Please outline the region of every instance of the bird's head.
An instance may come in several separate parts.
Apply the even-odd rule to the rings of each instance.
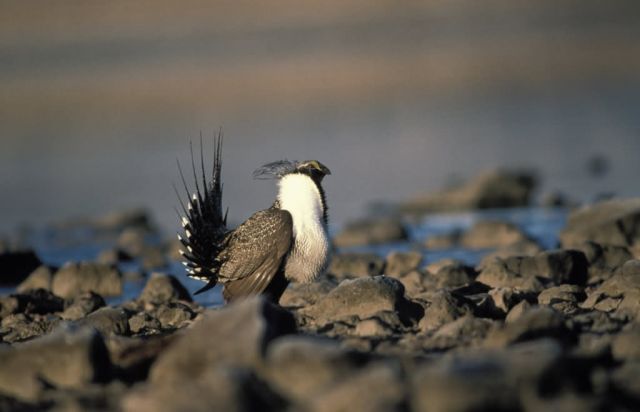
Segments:
[[[262,179],[281,178],[289,174],[298,173],[307,175],[319,183],[326,175],[331,174],[330,170],[324,165],[317,160],[295,161],[282,160],[266,164],[257,169],[253,173],[253,177],[257,179]]]

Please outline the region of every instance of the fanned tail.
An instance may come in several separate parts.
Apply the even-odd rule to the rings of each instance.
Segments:
[[[221,152],[222,146],[222,132],[220,131],[214,140],[213,165],[211,180],[207,181],[204,164],[202,137],[200,135],[200,160],[201,178],[197,176],[192,144],[190,143],[192,169],[195,186],[195,192],[191,193],[188,186],[181,166],[178,161],[178,168],[187,198],[186,202],[180,199],[179,191],[174,187],[181,205],[182,213],[180,217],[183,233],[179,233],[178,237],[183,247],[180,252],[184,259],[183,264],[186,268],[188,276],[208,283],[195,293],[198,294],[214,287],[218,279],[218,273],[221,263],[216,258],[224,247],[224,240],[227,232],[226,221],[226,214],[222,213]],[[201,179],[201,189],[199,179]]]

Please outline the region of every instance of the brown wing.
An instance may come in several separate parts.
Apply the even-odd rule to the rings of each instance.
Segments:
[[[279,209],[271,208],[254,214],[234,231],[229,238],[228,245],[220,257],[223,262],[219,274],[220,280],[224,285],[223,297],[228,301],[238,297],[258,294],[264,291],[277,273],[285,256],[289,250],[292,240],[292,219],[290,213]]]

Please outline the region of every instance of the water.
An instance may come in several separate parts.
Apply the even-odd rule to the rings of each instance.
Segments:
[[[546,249],[554,248],[558,243],[558,233],[565,224],[567,211],[559,208],[520,208],[449,214],[438,214],[426,216],[417,222],[408,223],[409,239],[405,242],[345,248],[336,252],[372,252],[384,257],[392,251],[420,250],[424,255],[422,266],[446,258],[456,259],[475,266],[490,250],[472,250],[458,247],[449,249],[429,250],[423,247],[425,240],[433,236],[458,230],[466,230],[479,220],[500,220],[514,223]],[[68,261],[92,260],[96,258],[100,251],[113,245],[108,242],[90,238],[90,233],[81,230],[71,234],[73,238],[67,238],[67,242],[62,242],[50,231],[33,232],[30,239],[42,260],[49,265],[59,266]],[[202,282],[188,278],[181,263],[175,261],[162,271],[175,275],[191,294],[203,286]],[[108,304],[118,304],[137,297],[144,286],[145,280],[125,282],[123,295],[107,299]],[[195,301],[204,306],[210,307],[223,304],[220,285],[212,290],[194,297]],[[142,271],[138,261],[120,263],[120,271]],[[11,293],[13,289],[5,288],[0,290],[2,294]],[[330,231],[335,233],[336,227]]]

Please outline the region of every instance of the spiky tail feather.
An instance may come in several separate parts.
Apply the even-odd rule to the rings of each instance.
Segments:
[[[196,292],[196,294],[203,292],[215,286],[218,279],[217,275],[221,264],[216,258],[224,246],[224,241],[227,230],[226,224],[227,216],[222,213],[221,155],[222,141],[222,132],[220,131],[214,140],[213,165],[211,181],[207,182],[205,174],[202,138],[200,136],[201,190],[197,175],[192,144],[190,143],[192,169],[195,185],[195,193],[191,194],[179,162],[178,168],[184,189],[187,195],[187,202],[182,202],[178,190],[174,187],[182,208],[181,224],[183,231],[178,237],[183,247],[180,252],[184,259],[183,263],[190,277],[207,282],[205,286]]]

